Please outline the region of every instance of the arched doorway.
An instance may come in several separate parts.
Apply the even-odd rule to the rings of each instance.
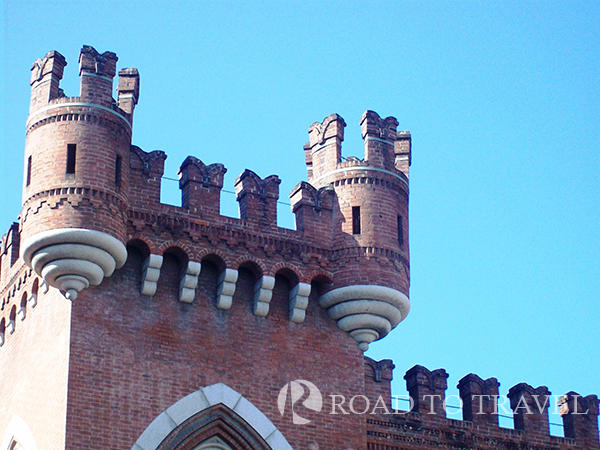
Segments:
[[[283,435],[267,417],[247,399],[223,383],[217,383],[194,392],[181,399],[162,412],[145,430],[131,450],[293,450]]]
[[[206,409],[190,418],[173,430],[157,448],[157,450],[271,450],[271,448],[261,436],[246,422],[236,413],[222,403]]]

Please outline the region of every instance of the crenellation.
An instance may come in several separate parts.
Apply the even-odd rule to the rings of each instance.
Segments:
[[[513,412],[515,430],[516,429],[539,433],[544,435],[549,434],[549,424],[548,409],[550,405],[551,393],[546,386],[540,386],[535,388],[525,383],[519,383],[511,388],[508,393],[508,397],[510,401],[510,406]]]
[[[480,424],[498,425],[497,404],[497,400],[499,393],[499,384],[496,378],[489,378],[484,380],[475,374],[468,374],[459,381],[458,385],[459,393],[462,403],[463,420],[469,421]]]
[[[397,127],[399,123],[395,117],[389,117],[382,119],[375,111],[366,111],[363,115],[360,122],[365,149],[365,160],[370,166],[389,170],[395,170],[395,158],[394,147],[397,136]]]
[[[341,161],[341,146],[344,139],[344,130],[346,124],[343,118],[337,114],[331,114],[321,122],[316,122],[311,125],[308,130],[309,136],[309,142],[304,146],[305,158],[308,174],[308,180],[310,183],[321,178],[326,173],[335,169]]]
[[[301,182],[293,188],[290,196],[292,207],[292,211],[295,216],[296,229],[312,242],[318,242],[325,247],[332,241],[334,231],[333,214],[333,210],[335,198],[335,192],[332,186],[328,185],[317,189],[307,182]]]
[[[411,153],[412,143],[410,131],[398,131],[394,146],[395,158],[395,168],[402,173],[408,178],[409,174],[409,168],[412,162],[412,151]]]
[[[443,369],[438,369],[431,371],[420,365],[416,365],[407,371],[404,377],[409,394],[413,401],[413,412],[417,412],[445,417],[445,392],[447,388],[447,383],[448,373]]]
[[[377,361],[365,356],[365,393],[372,405],[377,405],[380,397],[385,407],[391,412],[393,408],[392,401],[391,382],[393,378],[393,370],[395,367],[392,360],[388,359]]]
[[[396,440],[403,441],[406,446],[402,450],[429,448],[470,448],[474,446],[482,450],[525,448],[532,450],[556,450],[567,448],[591,450],[600,449],[598,430],[598,399],[596,395],[583,397],[573,391],[561,397],[559,403],[563,420],[565,437],[550,435],[548,424],[548,411],[552,397],[545,386],[534,388],[522,382],[510,389],[508,394],[514,413],[514,429],[498,426],[498,415],[505,412],[497,409],[499,383],[496,378],[483,379],[474,374],[468,374],[459,381],[458,385],[463,413],[463,420],[447,418],[445,411],[447,399],[444,392],[448,375],[443,369],[431,371],[422,366],[414,366],[405,375],[410,399],[411,411],[403,411],[398,408],[380,409],[373,413],[367,421],[370,439],[368,448],[376,449]],[[393,363],[389,360],[375,361],[365,356],[365,388],[372,405],[381,397],[385,401],[391,386]],[[377,367],[382,367],[380,381],[377,380]]]
[[[164,173],[164,164],[167,157],[165,152],[158,150],[146,152],[133,144],[130,148],[130,156],[129,161],[131,173],[131,179],[130,184],[132,188],[130,191],[130,199],[133,205],[140,206],[146,209],[154,209],[160,205],[161,187],[161,180]]]
[[[32,90],[30,108],[30,114],[44,106],[53,100],[65,95],[60,88],[60,80],[63,78],[64,68],[67,64],[65,57],[56,51],[51,51],[45,55],[44,59],[37,59],[33,64],[31,68],[31,78],[30,83]]]
[[[140,84],[139,71],[135,68],[126,68],[119,71],[119,79],[117,89],[118,94],[117,103],[119,108],[129,115],[130,122],[132,122],[134,109],[139,100],[139,90]]]
[[[408,316],[410,279],[408,211],[411,133],[397,130],[398,120],[368,110],[359,121],[365,145],[365,158],[341,158],[346,122],[337,113],[311,125],[304,151],[308,180],[296,184],[289,197],[297,228],[287,229],[276,226],[280,179],[274,174],[263,179],[247,169],[234,182],[241,215],[237,219],[220,215],[220,197],[226,169],[221,163],[207,165],[196,156],[188,156],[179,167],[180,206],[160,203],[166,153],[159,150],[146,152],[131,143],[134,110],[140,95],[140,77],[136,68],[120,69],[116,102],[111,95],[118,57],[85,45],[80,54],[81,96],[66,98],[58,86],[67,62],[58,52],[50,52],[32,68],[32,101],[26,128],[25,177],[20,218],[2,238],[0,265],[0,358],[8,357],[7,385],[20,386],[18,399],[0,388],[0,403],[8,397],[9,409],[25,404],[35,413],[24,416],[38,426],[38,415],[48,423],[34,432],[43,439],[56,429],[59,443],[38,448],[133,448],[156,431],[155,425],[178,409],[181,399],[207,400],[202,394],[236,388],[235,398],[244,402],[232,408],[262,411],[270,426],[266,447],[277,435],[278,449],[305,448],[368,448],[374,450],[453,448],[555,450],[562,448],[598,450],[598,398],[568,393],[561,404],[566,438],[548,435],[548,389],[521,384],[509,390],[516,430],[498,427],[498,381],[468,374],[458,384],[465,420],[446,418],[447,371],[415,366],[404,377],[413,402],[408,412],[393,408],[391,387],[394,365],[391,360],[376,361],[362,357],[371,342],[382,339]],[[292,380],[309,380],[325,392],[355,395],[378,408],[374,413],[327,415],[305,409],[317,420],[309,427],[296,427],[278,410],[277,393]],[[17,374],[16,355],[24,355],[28,367]],[[231,448],[251,450],[240,440]],[[62,410],[61,418],[47,411]],[[44,392],[31,390],[44,383]]]
[[[92,46],[83,46],[80,54],[79,63],[79,74],[81,78],[81,87],[80,96],[82,101],[100,105],[111,108],[115,103],[112,95],[113,79],[116,73],[116,63],[118,59],[115,53],[111,52],[98,53]]]
[[[572,438],[587,443],[591,449],[598,441],[598,436],[599,430],[598,426],[599,402],[597,395],[589,395],[584,397],[575,392],[571,391],[561,397],[559,401],[560,411],[563,421],[565,437]]]
[[[236,194],[236,199],[239,203],[240,219],[256,223],[265,228],[273,227],[277,228],[277,201],[279,198],[279,185],[281,181],[277,175],[273,175],[269,176],[263,180],[257,174],[250,170],[246,169],[236,180],[235,184]]]
[[[188,209],[193,213],[197,213],[201,217],[218,217],[220,213],[220,193],[223,186],[223,182],[224,176],[227,171],[223,164],[216,164],[206,165],[196,157],[188,156],[181,165],[178,173],[179,177],[179,184],[182,194],[182,207]]]

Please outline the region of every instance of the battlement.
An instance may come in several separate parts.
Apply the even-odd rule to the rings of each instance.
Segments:
[[[153,450],[169,447],[161,432],[175,439],[214,414],[214,404],[225,414],[222,428],[233,436],[227,449],[274,448],[311,448],[317,438],[322,448],[387,450],[441,448],[598,449],[598,397],[570,392],[560,398],[566,438],[549,436],[549,390],[519,383],[506,396],[516,424],[513,431],[498,426],[499,382],[469,374],[458,385],[463,407],[463,421],[446,418],[447,371],[415,366],[404,376],[412,400],[409,411],[392,410],[393,361],[364,359],[362,352],[392,331],[409,314],[410,265],[408,211],[411,134],[397,129],[398,121],[367,110],[359,122],[365,148],[364,158],[341,157],[346,121],[336,113],[310,126],[304,151],[308,180],[297,183],[290,195],[296,229],[277,227],[278,175],[262,176],[246,168],[234,182],[240,217],[221,216],[220,197],[227,169],[220,163],[206,164],[201,157],[187,156],[179,168],[180,206],[160,203],[166,153],[159,150],[147,152],[132,144],[133,114],[141,92],[138,69],[117,69],[118,56],[84,45],[79,58],[80,97],[66,97],[59,86],[67,60],[55,50],[32,65],[30,112],[26,128],[25,167],[21,215],[0,240],[0,375],[8,389],[0,389],[0,403],[30,423],[39,448],[127,448]],[[302,428],[284,418],[277,392],[286,392],[293,380],[308,380],[335,392],[352,392],[379,405],[377,413],[314,416],[313,426]],[[186,441],[188,448],[203,448],[215,435],[202,427],[198,442]],[[113,98],[113,78],[118,72],[117,99]],[[0,426],[11,418],[0,407]],[[251,441],[238,438],[241,429]]]
[[[28,127],[34,124],[33,119],[51,109],[55,110],[61,106],[74,108],[95,105],[119,115],[131,125],[132,121],[133,110],[139,99],[139,74],[137,69],[123,69],[119,70],[118,99],[112,97],[113,79],[116,73],[117,55],[112,52],[99,53],[92,46],[83,46],[79,59],[79,75],[81,79],[79,96],[67,97],[60,87],[60,82],[63,77],[64,69],[67,65],[66,58],[57,51],[50,51],[44,58],[35,60],[31,68],[32,73],[30,83],[32,88]],[[75,112],[68,110],[58,120],[89,120],[84,114],[82,118]]]
[[[342,169],[350,167],[375,169],[381,171],[385,171],[408,178],[408,171],[411,161],[411,144],[410,131],[397,131],[398,121],[393,117],[381,118],[376,112],[368,110],[363,115],[360,121],[362,136],[364,143],[364,159],[350,157],[343,161],[342,154],[342,145],[346,123],[338,114],[333,114],[327,117],[321,122],[314,122],[309,129],[309,141],[304,147],[309,182],[319,186],[328,182],[330,176]]]
[[[220,197],[226,169],[222,163],[206,164],[196,156],[188,156],[179,167],[179,182],[182,198],[180,206],[162,204],[160,192],[166,154],[161,151],[146,152],[131,143],[133,112],[139,98],[140,77],[136,68],[119,69],[118,100],[112,97],[113,79],[117,72],[117,55],[111,52],[98,53],[93,47],[83,46],[79,57],[80,97],[66,97],[59,87],[67,60],[55,50],[33,64],[32,73],[32,101],[27,126],[26,167],[22,212],[12,248],[19,249],[22,261],[51,286],[59,289],[72,300],[83,290],[99,285],[127,262],[127,245],[142,249],[144,256],[140,293],[151,296],[158,284],[165,252],[179,255],[182,273],[179,301],[193,302],[198,274],[205,254],[214,254],[209,260],[218,261],[218,308],[228,310],[241,264],[248,260],[259,261],[255,276],[256,290],[255,313],[267,316],[267,297],[277,273],[286,273],[289,287],[289,317],[293,323],[302,323],[312,283],[320,283],[319,302],[341,329],[350,334],[364,351],[372,341],[383,338],[405,318],[409,310],[408,197],[408,164],[403,172],[396,167],[397,154],[410,155],[410,133],[396,131],[398,121],[392,117],[382,119],[374,111],[367,111],[359,122],[365,143],[365,159],[349,158],[342,162],[341,149],[346,122],[335,113],[309,127],[309,143],[304,147],[309,181],[297,184],[290,196],[297,229],[291,230],[278,227],[277,218],[280,178],[274,174],[263,178],[247,168],[234,183],[240,213],[238,219],[220,215]]]
[[[375,450],[381,449],[460,448],[468,446],[484,449],[521,448],[526,443],[528,449],[559,449],[567,448],[591,450],[600,448],[598,429],[598,397],[594,395],[582,396],[572,391],[560,397],[553,396],[545,385],[535,388],[525,383],[520,383],[512,387],[505,396],[500,394],[498,380],[494,378],[483,379],[475,374],[468,374],[458,382],[458,386],[463,421],[447,417],[448,407],[446,394],[448,373],[443,369],[430,370],[420,365],[410,368],[404,377],[409,395],[407,410],[402,410],[390,401],[394,365],[391,360],[376,361],[365,357],[366,394],[371,405],[375,405],[381,397],[387,406],[376,409],[367,421],[369,441],[368,448]],[[564,438],[550,435],[549,426],[549,410],[560,408],[564,430]],[[514,417],[514,430],[499,426],[499,415]],[[449,438],[452,444],[448,445]]]

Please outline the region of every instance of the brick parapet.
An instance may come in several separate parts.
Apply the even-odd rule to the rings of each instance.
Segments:
[[[463,419],[477,423],[488,423],[491,425],[498,425],[497,404],[497,400],[499,393],[499,384],[496,378],[489,378],[485,380],[474,374],[468,374],[459,381],[458,385],[459,393],[463,406]]]
[[[101,54],[92,47],[88,46],[83,46],[80,54],[79,63],[79,71],[81,82],[81,97],[83,101],[87,101],[107,107],[111,107],[115,103],[112,96],[113,78],[116,73],[116,63],[118,59],[115,53],[107,51]]]
[[[159,248],[163,242],[179,242],[192,247],[195,259],[206,250],[218,250],[233,256],[230,261],[246,258],[259,258],[269,267],[275,267],[278,262],[287,262],[303,268],[299,274],[302,282],[311,282],[303,275],[318,270],[330,270],[330,249],[316,246],[304,240],[301,233],[281,228],[272,229],[267,234],[259,227],[255,227],[243,220],[223,217],[221,221],[209,222],[196,219],[179,208],[173,206],[164,208],[169,212],[155,214],[145,211],[130,211],[128,241],[143,238],[153,243],[154,248]]]
[[[368,449],[385,450],[415,449],[424,450],[444,448],[472,448],[487,450],[521,448],[531,450],[541,450],[570,448],[585,450],[600,450],[598,431],[598,398],[594,395],[583,397],[572,391],[561,398],[561,413],[566,437],[551,436],[548,427],[548,408],[550,404],[550,394],[546,387],[533,388],[523,382],[510,389],[508,394],[514,413],[514,429],[499,427],[497,404],[499,382],[494,378],[482,379],[473,373],[462,378],[458,385],[463,407],[463,421],[446,417],[445,404],[446,400],[445,391],[447,373],[442,369],[431,371],[422,366],[415,366],[408,371],[405,377],[413,411],[401,411],[397,405],[387,404],[388,411],[378,409],[367,418]],[[381,392],[385,400],[392,376],[393,365],[390,360],[374,361],[367,358],[365,362],[365,392]],[[390,372],[378,382],[373,375],[373,368],[378,364],[384,364]],[[370,397],[372,405],[376,399]]]
[[[597,443],[598,433],[598,425],[599,401],[597,395],[589,395],[584,397],[572,391],[561,397],[559,403],[560,407],[560,413],[563,419],[565,436],[585,442],[591,447]]]
[[[395,161],[394,144],[397,138],[397,127],[399,123],[395,117],[389,117],[382,119],[375,111],[366,111],[363,115],[360,122],[362,132],[362,136],[365,142],[365,160],[370,166],[381,168],[387,170],[395,170]]]
[[[277,201],[279,198],[279,189],[280,179],[275,175],[268,176],[264,179],[260,178],[257,174],[247,169],[235,180],[236,199],[239,203],[240,218],[257,224],[265,229],[277,226]]]
[[[441,418],[431,418],[415,413],[393,415],[386,417],[367,417],[367,432],[368,440],[367,449],[372,450],[425,450],[448,449],[509,450],[515,449],[540,450],[562,450],[566,449],[581,450],[596,450],[599,446],[589,446],[574,439],[547,435],[543,437],[535,435],[529,435],[523,431],[482,425],[476,426],[471,423],[458,420]]]
[[[343,118],[337,114],[331,114],[321,122],[315,122],[308,128],[309,138],[309,142],[305,144],[304,149],[308,175],[308,181],[311,183],[322,176],[329,171],[334,170],[341,161],[341,145],[344,139],[344,130],[346,124]]]
[[[64,68],[67,64],[65,57],[56,51],[52,51],[46,54],[44,58],[35,60],[31,68],[31,78],[30,83],[32,87],[32,92],[30,106],[30,113],[44,106],[50,101],[64,95],[60,87],[60,80],[63,78]]]
[[[179,170],[179,186],[182,192],[182,207],[197,213],[201,216],[214,218],[220,214],[220,192],[223,186],[223,182],[224,176],[227,170],[222,164],[212,164],[207,166],[197,158],[189,155],[182,164]]]
[[[369,400],[370,405],[376,405],[380,402],[391,410],[392,406],[391,393],[391,382],[393,378],[393,371],[394,367],[392,360],[388,359],[377,361],[365,356],[365,394]]]
[[[392,361],[362,360],[368,333],[374,330],[384,335],[406,316],[409,308],[408,169],[411,159],[411,133],[397,130],[398,120],[367,111],[360,122],[366,147],[364,160],[340,157],[346,123],[337,113],[311,126],[305,152],[309,181],[298,184],[291,195],[297,230],[277,227],[278,176],[262,178],[247,169],[235,182],[241,218],[221,217],[219,207],[225,169],[221,163],[208,165],[190,156],[180,168],[181,207],[160,203],[160,188],[166,154],[159,150],[148,153],[131,144],[132,113],[139,98],[139,75],[136,69],[121,69],[116,102],[112,97],[112,79],[116,72],[116,55],[84,47],[80,57],[82,84],[80,97],[65,97],[59,86],[66,60],[54,51],[34,65],[30,117],[27,129],[26,167],[31,156],[20,221],[2,240],[0,291],[0,331],[5,331],[6,345],[0,352],[0,371],[8,369],[0,403],[18,406],[45,448],[130,448],[150,422],[173,403],[203,387],[223,381],[258,407],[297,448],[369,448],[375,450],[457,448],[597,449],[597,397],[578,399],[570,392],[564,402],[565,433],[577,439],[548,436],[546,410],[531,420],[516,413],[517,431],[498,427],[494,402],[484,402],[482,420],[466,400],[465,421],[446,418],[444,408],[447,372],[416,366],[406,374],[408,389],[416,401],[412,412],[383,415],[308,415],[314,423],[304,429],[295,425],[277,409],[277,393],[292,379],[308,379],[326,392],[364,396],[372,402],[380,399],[391,409]],[[32,314],[41,280],[18,257],[19,247],[28,237],[56,229],[103,232],[130,246],[126,265],[107,270],[100,286],[89,285],[71,304],[54,287]],[[88,264],[106,257],[106,250],[83,240],[50,242],[49,262],[73,259],[78,249],[96,250]],[[497,381],[469,375],[460,382],[461,397],[497,394]],[[69,144],[78,146],[75,173],[64,173]],[[35,386],[23,402],[12,393],[19,383]],[[527,386],[511,391],[518,411],[519,399],[538,392]],[[23,376],[15,370],[15,360],[28,367],[43,363]],[[578,404],[592,411],[583,418],[573,414]],[[354,208],[359,208],[359,231],[353,230]],[[50,374],[52,386],[45,390],[44,376]],[[325,398],[324,409],[331,409],[330,399]],[[319,304],[329,294],[330,305]]]
[[[525,383],[519,383],[511,388],[508,393],[508,397],[510,401],[510,405],[513,410],[515,429],[536,432],[542,434],[549,434],[549,424],[548,409],[550,405],[551,392],[544,386],[535,388]]]

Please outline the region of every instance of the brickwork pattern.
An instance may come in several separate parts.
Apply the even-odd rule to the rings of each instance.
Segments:
[[[409,394],[414,401],[412,411],[393,410],[391,403],[387,403],[388,410],[379,409],[366,418],[368,445],[368,450],[407,450],[462,449],[493,450],[508,449],[537,450],[595,450],[600,449],[598,434],[598,398],[594,395],[583,397],[573,392],[568,394],[564,401],[565,407],[562,411],[565,437],[551,436],[548,427],[548,408],[553,406],[545,396],[549,394],[548,389],[542,386],[535,389],[523,382],[510,389],[508,395],[514,415],[514,430],[498,426],[498,411],[495,401],[498,397],[498,381],[494,378],[484,380],[472,373],[460,379],[458,386],[463,403],[463,420],[447,418],[444,407],[447,373],[442,369],[431,371],[422,366],[416,366],[407,371],[405,377]],[[365,391],[373,405],[380,394],[387,400],[391,382],[393,365],[387,360],[377,362],[367,359],[365,363]],[[384,368],[379,377],[375,374],[380,366]],[[532,395],[538,395],[539,408]],[[576,421],[578,429],[570,427]],[[523,411],[524,404],[528,405],[527,412]],[[579,414],[573,414],[576,407]]]
[[[290,414],[282,416],[276,404],[281,387],[292,380],[306,379],[325,391],[349,397],[359,394],[390,404],[393,362],[365,360],[354,339],[340,328],[319,303],[321,294],[354,285],[395,289],[409,299],[408,173],[411,157],[411,133],[397,130],[398,121],[367,110],[360,123],[365,145],[365,159],[341,157],[345,121],[336,113],[309,127],[309,141],[304,147],[309,182],[300,182],[290,194],[297,229],[278,228],[276,210],[280,180],[275,174],[264,178],[246,169],[235,182],[241,218],[220,216],[220,194],[226,167],[188,156],[179,169],[182,206],[160,204],[160,186],[166,155],[161,150],[148,153],[131,144],[132,117],[139,97],[139,75],[136,69],[120,69],[116,100],[112,97],[117,55],[84,46],[80,54],[81,96],[66,97],[59,86],[67,60],[56,51],[33,63],[32,94],[26,139],[23,208],[19,219],[1,239],[0,272],[0,380],[0,422],[0,432],[16,413],[32,428],[39,450],[130,449],[149,424],[170,405],[201,388],[221,382],[236,390],[267,416],[295,449],[366,449],[381,450],[457,448],[598,449],[597,397],[568,394],[563,404],[567,438],[549,437],[545,415],[530,417],[517,414],[516,430],[501,429],[490,416],[495,404],[485,403],[486,419],[470,414],[464,422],[444,418],[440,399],[431,410],[427,394],[445,394],[447,373],[417,366],[407,373],[408,388],[417,400],[413,412],[393,415],[333,415],[306,410],[310,425],[293,425]],[[32,235],[63,228],[83,228],[108,234],[128,246],[128,261],[100,284],[82,290],[73,302],[67,301],[57,289],[48,287],[19,257],[20,248]],[[462,380],[461,394],[497,392],[497,383],[472,375]],[[539,392],[528,385],[517,385],[510,394],[518,411],[520,399]],[[324,397],[323,411],[332,410],[332,398]],[[584,417],[574,413],[580,406],[592,411]],[[75,154],[73,168],[66,163]]]

